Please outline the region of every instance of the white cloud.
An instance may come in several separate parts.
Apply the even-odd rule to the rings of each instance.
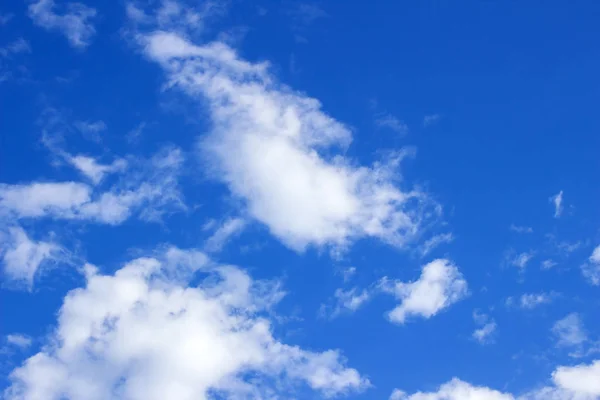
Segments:
[[[0,235],[0,255],[2,256],[3,270],[5,276],[10,280],[19,284],[23,284],[29,288],[32,287],[34,279],[40,268],[44,263],[57,260],[63,251],[59,245],[53,243],[41,241],[37,242],[30,239],[24,230],[20,227],[10,227],[6,232]]]
[[[521,269],[524,269],[532,258],[534,257],[534,253],[535,252],[531,251],[529,252],[525,252],[518,254],[510,260],[510,264],[517,267]]]
[[[451,243],[454,239],[453,233],[445,233],[443,234],[439,234],[432,237],[424,242],[420,247],[420,251],[422,256],[426,256],[428,254],[437,247],[442,244],[447,243]]]
[[[341,273],[342,273],[343,280],[344,282],[348,282],[356,273],[357,270],[356,267],[350,267],[343,269]]]
[[[22,38],[19,38],[5,46],[0,48],[0,56],[5,57],[9,57],[13,54],[26,53],[30,53],[31,49],[28,41]]]
[[[391,282],[384,278],[382,285],[383,290],[394,295],[402,303],[388,313],[388,317],[392,322],[401,324],[405,322],[406,318],[412,316],[419,316],[425,318],[429,318],[465,297],[468,293],[467,283],[456,266],[446,259],[437,259],[423,266],[420,278],[416,281],[407,283],[397,281]]]
[[[225,398],[260,398],[291,397],[284,395],[300,382],[326,396],[365,389],[370,383],[355,370],[347,367],[337,350],[315,352],[284,344],[273,336],[265,311],[282,298],[278,286],[272,282],[254,281],[243,271],[233,266],[215,266],[202,253],[171,248],[156,256],[139,258],[127,263],[113,275],[101,275],[92,265],[85,265],[87,286],[68,292],[59,313],[57,328],[43,350],[29,358],[9,375],[11,384],[5,393],[5,399],[69,399],[86,400],[123,398],[148,400],[169,398],[184,400],[212,398],[216,394]],[[187,283],[197,272],[208,277],[196,287],[189,287]]]
[[[28,14],[35,24],[46,29],[60,31],[68,40],[73,47],[82,49],[86,47],[90,44],[91,39],[95,34],[95,29],[91,21],[96,15],[96,10],[81,3],[67,3],[65,6],[65,12],[60,14],[55,11],[55,4],[53,0],[40,0],[29,5]]]
[[[24,349],[29,347],[32,343],[32,339],[29,336],[21,334],[10,334],[6,336],[6,340],[8,344]]]
[[[552,328],[552,332],[556,337],[558,346],[563,347],[575,347],[580,346],[588,340],[587,335],[579,314],[575,313],[571,313],[564,318],[555,323]]]
[[[486,387],[475,386],[454,377],[452,380],[440,386],[437,392],[418,392],[410,395],[397,389],[394,392],[390,400],[514,400],[514,396],[497,391]]]
[[[390,129],[398,133],[403,135],[408,133],[408,126],[402,121],[396,117],[390,114],[384,114],[379,116],[375,119],[375,123],[377,127]]]
[[[142,220],[158,220],[166,210],[185,208],[179,192],[177,179],[183,163],[183,156],[180,150],[175,148],[165,148],[148,160],[138,159],[130,163],[132,167],[121,181],[105,192],[95,194],[90,186],[76,182],[43,183],[39,182],[12,185],[0,184],[0,216],[18,218],[29,218],[50,217],[64,219],[92,220],[109,224],[120,224],[136,212]]]
[[[219,252],[229,240],[233,237],[240,234],[246,225],[246,221],[241,218],[229,218],[220,225],[206,242],[204,249],[208,252]]]
[[[589,258],[587,263],[583,264],[581,268],[584,276],[588,279],[591,284],[596,285],[600,285],[600,245],[593,250],[592,254]]]
[[[481,344],[488,344],[493,342],[493,337],[492,337],[496,330],[497,326],[496,322],[487,315],[479,313],[478,311],[473,311],[473,318],[476,324],[480,325],[481,327],[475,330],[472,334],[472,338]]]
[[[560,192],[555,195],[551,196],[549,199],[550,202],[553,203],[555,211],[554,212],[554,216],[555,218],[559,218],[562,214],[564,208],[563,203],[563,191],[561,190]]]
[[[266,63],[254,64],[240,59],[232,49],[222,43],[211,43],[199,47],[173,33],[156,32],[140,38],[149,57],[161,64],[167,73],[170,85],[179,87],[192,97],[202,97],[208,106],[213,130],[199,141],[199,149],[213,176],[227,184],[232,194],[244,200],[249,215],[268,226],[272,233],[290,247],[299,251],[310,245],[344,247],[354,240],[364,237],[375,237],[399,247],[406,245],[419,234],[425,218],[433,218],[440,210],[433,206],[431,212],[425,213],[424,208],[433,204],[424,194],[415,190],[403,191],[396,185],[400,178],[397,170],[401,159],[410,153],[405,151],[399,152],[386,163],[377,163],[370,167],[360,167],[335,150],[350,145],[352,133],[343,125],[322,112],[318,101],[279,84],[268,73]]]
[[[542,269],[549,269],[557,265],[558,264],[554,261],[550,259],[547,259],[542,261]]]
[[[524,294],[520,296],[519,303],[520,307],[526,309],[532,309],[540,305],[550,303],[552,300],[551,296],[545,293],[531,293],[527,294]]]
[[[574,366],[559,366],[552,374],[552,386],[547,386],[519,395],[505,393],[486,387],[473,385],[455,378],[440,386],[436,392],[419,392],[409,395],[399,389],[395,389],[390,397],[390,400],[597,400],[600,396],[600,359],[588,364],[581,364]]]
[[[100,164],[92,157],[81,155],[69,156],[68,161],[81,173],[95,184],[99,184],[103,180],[106,175],[115,172],[122,171],[127,167],[127,162],[122,159],[118,159],[107,165]]]
[[[510,225],[510,230],[519,233],[533,233],[533,228],[532,228],[528,226],[520,226],[513,224]]]
[[[423,119],[423,126],[426,127],[433,125],[438,122],[441,118],[441,115],[439,114],[433,114],[429,115],[426,115]]]
[[[491,343],[492,339],[491,337],[496,330],[497,326],[496,322],[492,321],[487,323],[480,328],[477,329],[473,332],[472,337],[481,344]]]
[[[334,318],[345,312],[355,312],[372,298],[372,292],[366,289],[360,290],[356,287],[348,290],[344,290],[340,288],[336,290],[334,295],[335,299],[335,303],[329,317]],[[325,312],[326,308],[322,308],[322,311]]]
[[[556,386],[569,392],[584,396],[589,396],[586,398],[591,399],[600,397],[600,360],[597,360],[588,365],[583,364],[572,367],[566,367],[562,366],[556,369],[552,374],[552,378]],[[579,397],[583,400],[585,397]]]
[[[106,124],[100,120],[98,121],[74,121],[73,125],[81,134],[89,140],[96,142],[100,142],[101,138],[100,133],[106,130],[107,128]]]

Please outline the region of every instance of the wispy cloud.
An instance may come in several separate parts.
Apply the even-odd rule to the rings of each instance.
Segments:
[[[516,299],[512,297],[507,298],[506,303],[507,306],[515,306],[523,309],[527,309],[531,310],[541,305],[550,303],[553,298],[553,294],[545,293],[527,293],[522,295]]]
[[[532,228],[528,226],[521,226],[513,224],[510,225],[510,230],[515,232],[518,233],[533,233],[533,228]]]
[[[587,262],[583,264],[581,268],[583,274],[588,280],[592,284],[597,286],[600,285],[600,244],[593,251]]]
[[[551,259],[545,259],[547,260],[543,260],[541,264],[542,269],[546,270],[551,268],[557,265],[557,263]]]
[[[429,254],[433,250],[439,246],[445,243],[449,243],[453,242],[454,238],[453,233],[445,233],[443,234],[439,234],[432,237],[425,241],[420,247],[420,252],[423,257]]]
[[[205,251],[212,253],[221,251],[228,241],[229,241],[234,237],[240,234],[246,225],[246,221],[241,218],[229,218],[222,223],[205,242]]]
[[[497,327],[496,322],[487,315],[479,313],[478,311],[473,311],[473,318],[476,324],[481,326],[475,330],[472,334],[472,338],[480,344],[490,344],[494,342],[493,337],[496,331]]]
[[[29,16],[35,24],[48,30],[53,30],[61,32],[68,40],[71,46],[80,49],[86,48],[90,43],[92,38],[95,34],[95,29],[92,23],[93,18],[96,16],[96,10],[81,3],[66,3],[64,12],[60,13],[55,10],[57,7],[53,0],[40,0],[29,5],[28,10]]]
[[[508,263],[513,266],[517,267],[522,270],[526,267],[530,260],[534,257],[535,254],[532,250],[527,252],[523,252],[515,255],[512,251],[507,254]]]
[[[104,121],[98,120],[100,121],[76,121],[72,124],[76,129],[88,139],[96,142],[100,142],[101,138],[100,133],[106,130],[107,127]]]
[[[549,200],[553,205],[554,207],[554,218],[558,218],[562,215],[564,207],[563,202],[563,192],[562,190],[558,193],[550,197]]]
[[[334,294],[334,306],[322,305],[320,311],[320,315],[325,317],[334,318],[344,313],[353,313],[366,304],[373,296],[373,291],[369,289],[360,289],[355,287],[347,290],[338,287]]]
[[[0,14],[0,25],[6,25],[14,16],[15,15],[11,13],[7,13],[5,14]]]
[[[588,336],[580,316],[578,313],[572,313],[559,320],[552,326],[552,332],[556,339],[556,345],[559,347],[564,347],[574,349],[569,355],[576,357],[582,352],[583,344],[588,341]]]
[[[6,342],[11,345],[14,346],[18,347],[22,349],[25,349],[31,346],[32,342],[32,340],[30,336],[21,334],[10,334],[6,336]]]
[[[292,21],[291,27],[297,42],[301,43],[305,43],[308,41],[307,37],[309,34],[309,28],[318,20],[328,17],[328,14],[318,4],[299,1],[295,1],[293,2],[288,2],[285,6],[287,14],[291,17]]]
[[[376,127],[389,129],[398,133],[404,135],[408,133],[408,126],[401,120],[394,116],[390,114],[384,114],[376,117],[375,120]]]
[[[430,115],[426,115],[423,119],[423,125],[424,127],[428,127],[433,125],[438,122],[441,118],[441,115],[439,114],[432,114]]]
[[[12,226],[4,232],[0,232],[0,238],[3,243],[0,246],[0,256],[2,257],[3,271],[6,277],[18,285],[22,285],[30,290],[33,286],[34,278],[38,274],[41,267],[49,262],[56,261],[63,257],[64,251],[60,246],[52,242],[38,241],[31,240],[23,228],[17,226]]]
[[[13,54],[26,53],[31,53],[31,48],[28,41],[22,38],[19,38],[14,41],[6,45],[7,46],[0,47],[0,56],[5,57],[9,57]]]

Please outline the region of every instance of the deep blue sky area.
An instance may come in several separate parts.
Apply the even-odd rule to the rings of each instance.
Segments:
[[[124,2],[16,0],[0,4],[0,335],[0,381],[5,399],[113,399],[330,398],[420,400],[418,392],[429,393],[432,400],[600,399],[600,188],[598,184],[600,139],[600,3],[552,1],[203,1],[167,0]]]

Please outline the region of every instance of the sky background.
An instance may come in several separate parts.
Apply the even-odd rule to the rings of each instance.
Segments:
[[[132,382],[149,379],[143,366],[166,359],[207,376],[188,393],[164,390],[172,398],[291,398],[422,399],[412,393],[434,392],[432,399],[458,399],[478,387],[481,400],[519,398],[600,399],[600,231],[598,171],[600,82],[600,3],[481,1],[361,2],[125,2],[105,3],[40,0],[36,2],[8,1],[0,5],[0,236],[3,273],[0,292],[1,382],[6,399],[98,398],[73,384],[100,375],[97,392],[117,398],[148,398]],[[159,261],[161,268],[135,279],[157,293],[171,293],[176,288],[210,298],[219,306],[219,328],[207,341],[235,336],[249,325],[269,320],[269,339],[302,350],[303,357],[282,353],[257,339],[263,361],[220,362],[223,352],[205,356],[216,364],[197,367],[197,359],[177,359],[177,333],[188,328],[192,340],[206,340],[189,322],[152,324],[151,314],[176,303],[173,299],[158,306],[143,295],[147,320],[133,308],[114,306],[110,289],[90,284],[102,276],[118,281],[125,264],[140,257]],[[133,319],[163,351],[113,356]],[[229,284],[223,266],[230,265],[257,285],[251,289]],[[173,261],[169,246],[204,255],[210,262]],[[68,344],[85,324],[94,327],[74,351]],[[204,303],[189,302],[182,308],[204,315]],[[222,343],[233,359],[238,355],[233,339]],[[98,304],[113,304],[106,314],[91,312]],[[335,362],[319,356],[337,348]],[[199,326],[210,326],[216,320],[199,318]],[[85,263],[95,264],[99,272],[90,275]],[[167,273],[175,264],[186,273]]]

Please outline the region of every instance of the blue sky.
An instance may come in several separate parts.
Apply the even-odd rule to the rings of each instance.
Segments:
[[[40,0],[8,2],[0,7],[0,138],[1,384],[5,399],[306,399],[339,398],[407,400],[600,399],[600,222],[598,174],[600,76],[599,3],[438,2],[252,2],[232,1],[190,2],[167,0],[110,3]]]

